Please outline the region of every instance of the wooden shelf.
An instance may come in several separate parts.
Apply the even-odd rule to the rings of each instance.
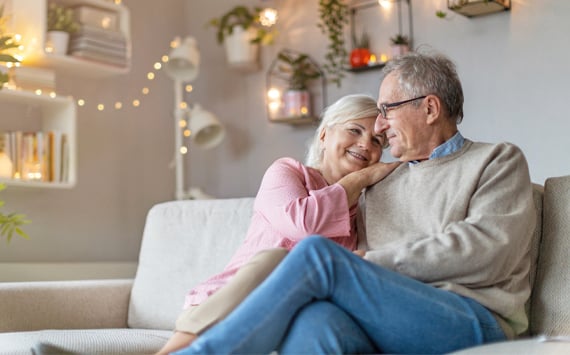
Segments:
[[[275,123],[280,123],[292,125],[303,125],[312,124],[318,122],[318,118],[317,117],[309,116],[302,116],[298,117],[285,117],[273,119],[270,119],[270,122]]]
[[[379,70],[383,68],[386,64],[387,63],[377,63],[377,64],[359,67],[351,67],[345,68],[346,71],[356,73],[364,72],[374,70]]]
[[[23,65],[53,68],[62,73],[71,74],[82,77],[103,77],[128,73],[130,69],[131,55],[130,14],[126,6],[101,0],[19,0],[12,2],[12,22],[10,30],[21,35],[24,48]],[[47,8],[49,3],[57,3],[66,7],[81,6],[90,6],[117,13],[119,18],[119,31],[123,33],[127,41],[127,66],[123,67],[66,55],[54,55],[45,52],[47,20]]]

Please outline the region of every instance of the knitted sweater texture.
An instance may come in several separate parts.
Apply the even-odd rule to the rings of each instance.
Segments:
[[[366,192],[366,237],[363,241],[368,249],[365,259],[421,281],[476,300],[504,320],[517,335],[528,327],[524,305],[529,296],[530,242],[535,226],[535,209],[532,196],[532,188],[526,160],[519,148],[509,143],[492,144],[478,143],[466,140],[464,146],[453,154],[414,165],[402,164],[391,174]]]

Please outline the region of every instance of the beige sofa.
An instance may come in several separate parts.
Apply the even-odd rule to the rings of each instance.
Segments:
[[[143,354],[156,352],[169,337],[184,300],[184,294],[192,286],[212,274],[221,270],[241,241],[247,229],[253,202],[252,198],[237,199],[166,202],[155,206],[149,211],[144,232],[137,273],[134,280],[117,280],[11,283],[0,284],[0,354],[31,354],[31,347],[38,341],[54,344],[71,351],[95,354]],[[570,342],[539,342],[536,337],[540,335],[558,336],[570,334],[570,176],[548,179],[543,187],[536,185],[535,192],[538,221],[532,253],[532,260],[539,265],[532,273],[533,291],[529,307],[531,339],[468,349],[466,353],[569,353]]]

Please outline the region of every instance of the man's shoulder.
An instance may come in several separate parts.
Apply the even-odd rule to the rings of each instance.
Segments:
[[[519,155],[525,157],[520,147],[513,143],[504,141],[504,142],[495,143],[481,142],[473,141],[466,139],[464,147],[466,153],[475,154],[508,155]]]

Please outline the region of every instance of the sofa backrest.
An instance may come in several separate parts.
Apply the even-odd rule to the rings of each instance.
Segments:
[[[171,201],[153,206],[147,216],[139,258],[139,263],[131,294],[128,319],[128,327],[133,328],[157,329],[174,330],[175,321],[182,310],[186,293],[194,286],[212,275],[221,271],[245,237],[251,218],[254,198],[249,198],[232,199]]]
[[[529,274],[529,281],[532,288],[535,283],[537,271],[538,259],[540,249],[540,245],[542,237],[542,215],[543,203],[544,187],[541,185],[533,184],[533,198],[536,210],[536,226],[531,240],[530,251],[530,256],[531,262]],[[525,306],[526,311],[530,321],[530,316],[532,301],[532,294]],[[526,335],[531,331],[528,329]]]
[[[539,254],[536,280],[533,289],[530,317],[530,329],[531,335],[570,335],[570,176],[563,177],[550,178],[545,181],[544,189],[542,223],[542,236]]]

